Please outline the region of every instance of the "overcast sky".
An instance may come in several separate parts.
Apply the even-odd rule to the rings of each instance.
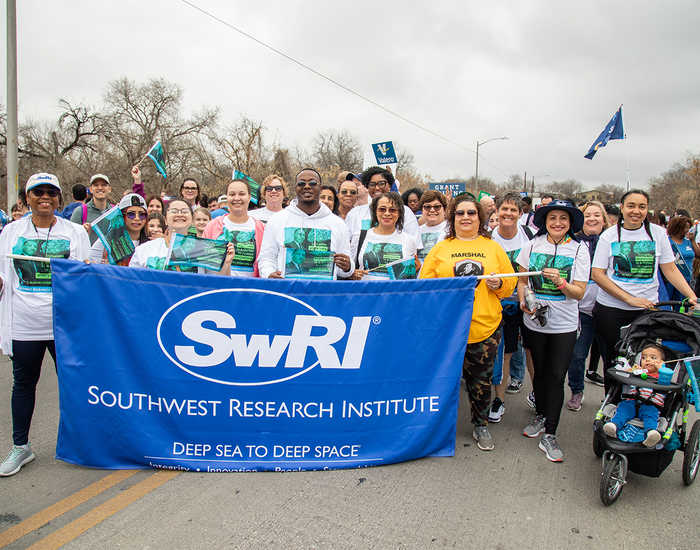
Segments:
[[[502,135],[510,138],[481,146],[479,173],[500,183],[513,173],[534,175],[537,184],[574,177],[590,189],[601,183],[624,185],[628,165],[633,185],[643,185],[692,153],[700,154],[700,10],[696,1],[575,2],[491,1],[420,2],[360,1],[347,2],[191,0],[195,4],[410,119],[468,148],[447,144],[306,71],[178,0],[18,1],[19,120],[56,118],[59,98],[99,105],[108,81],[124,76],[139,82],[162,76],[184,88],[185,111],[220,105],[223,123],[236,121],[241,114],[262,121],[283,146],[307,145],[318,129],[347,129],[364,144],[391,139],[412,152],[419,172],[431,175],[431,180],[474,175],[474,143]],[[628,140],[611,142],[590,161],[582,157],[621,103]],[[5,60],[3,55],[1,102],[6,103]]]

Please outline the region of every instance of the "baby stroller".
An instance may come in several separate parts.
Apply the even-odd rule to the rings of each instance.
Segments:
[[[697,474],[700,461],[700,420],[696,420],[689,431],[687,426],[689,406],[694,404],[696,411],[700,411],[700,394],[697,381],[700,376],[700,318],[686,314],[662,310],[651,310],[644,313],[629,325],[621,330],[621,339],[617,345],[618,358],[614,367],[607,370],[606,375],[612,384],[595,418],[594,427],[593,448],[596,456],[602,457],[603,469],[600,485],[600,498],[605,505],[610,505],[619,497],[625,484],[628,470],[638,474],[654,477],[659,477],[672,461],[675,451],[680,450],[684,452],[682,475],[685,486],[692,484]],[[658,431],[663,436],[656,446],[648,448],[639,443],[626,442],[606,435],[602,426],[614,416],[617,405],[622,400],[622,387],[629,384],[642,388],[650,388],[665,395],[664,403],[659,415]],[[661,345],[665,352],[665,366],[674,371],[669,384],[660,384],[654,379],[648,379],[620,369],[639,362],[638,357],[643,347],[649,344]],[[644,425],[636,418],[627,423],[640,427]],[[665,302],[656,305],[679,305],[681,302]]]

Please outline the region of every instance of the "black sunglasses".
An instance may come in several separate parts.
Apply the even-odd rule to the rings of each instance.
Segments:
[[[46,195],[53,198],[60,196],[60,191],[54,188],[43,188],[45,189],[38,188],[34,188],[29,191],[37,197],[42,197]]]

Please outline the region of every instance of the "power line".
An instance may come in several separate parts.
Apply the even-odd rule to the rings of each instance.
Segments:
[[[466,151],[477,154],[475,150],[452,140],[420,124],[374,100],[368,97],[297,59],[261,40],[240,28],[224,20],[212,13],[196,5],[192,2],[188,0],[179,0],[184,4],[194,9],[271,51],[332,84],[395,117],[443,141]],[[490,165],[495,168],[500,171],[497,167]]]

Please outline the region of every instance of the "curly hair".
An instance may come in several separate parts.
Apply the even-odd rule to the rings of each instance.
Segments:
[[[392,173],[385,169],[378,166],[374,166],[369,168],[363,172],[361,177],[362,183],[364,187],[368,188],[370,183],[371,178],[375,175],[380,174],[385,177],[390,187],[393,187],[395,183],[395,179]]]

